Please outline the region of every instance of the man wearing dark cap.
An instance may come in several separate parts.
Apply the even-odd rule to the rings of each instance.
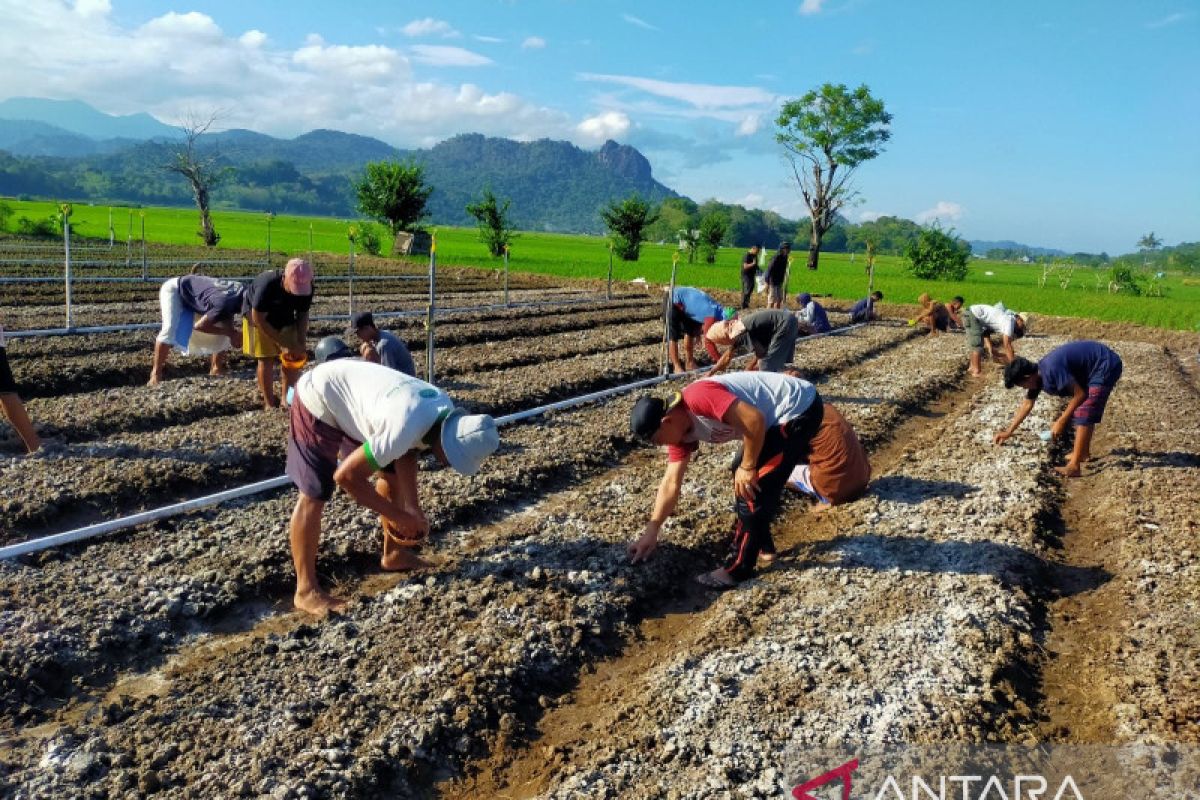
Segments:
[[[821,426],[824,405],[814,386],[801,379],[777,373],[741,372],[696,381],[668,402],[656,397],[642,397],[635,405],[631,419],[631,431],[643,440],[668,448],[668,464],[643,534],[627,548],[634,563],[647,559],[656,548],[661,527],[674,512],[679,499],[688,462],[701,442],[722,443],[742,439],[742,452],[733,478],[737,517],[730,556],[724,567],[697,576],[697,581],[712,588],[727,589],[754,575],[759,553],[775,553],[769,526],[778,512],[783,489],[795,466],[808,458],[811,441]]]
[[[824,307],[813,299],[810,293],[804,292],[796,297],[799,309],[796,313],[800,335],[810,335],[829,332],[831,327]]]
[[[409,350],[401,339],[390,332],[381,330],[377,327],[370,312],[358,312],[351,317],[351,328],[360,341],[359,353],[364,360],[381,364],[415,378],[415,365]]]
[[[781,242],[779,250],[773,258],[767,271],[766,278],[768,289],[768,308],[777,309],[782,308],[784,297],[784,284],[786,280],[790,256],[790,242]]]
[[[1071,398],[1063,412],[1051,427],[1050,433],[1055,439],[1063,435],[1069,422],[1075,422],[1075,438],[1073,451],[1067,463],[1055,470],[1067,477],[1080,477],[1082,463],[1090,459],[1090,444],[1094,428],[1102,419],[1108,398],[1122,374],[1123,366],[1121,359],[1113,350],[1095,341],[1080,340],[1055,348],[1037,363],[1018,356],[1005,366],[1004,376],[1006,389],[1016,386],[1026,389],[1026,396],[1008,428],[994,435],[994,443],[1000,444],[1009,439],[1031,411],[1038,396],[1043,391],[1053,395]]]
[[[880,319],[880,315],[874,304],[883,300],[883,293],[879,291],[874,291],[868,296],[857,301],[850,309],[850,319],[852,323],[858,324]]]

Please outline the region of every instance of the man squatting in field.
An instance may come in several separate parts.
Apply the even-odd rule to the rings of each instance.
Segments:
[[[417,456],[422,451],[431,451],[440,462],[467,476],[476,474],[483,460],[495,451],[500,443],[494,419],[486,415],[466,415],[441,389],[383,366],[349,357],[321,364],[299,378],[291,407],[286,472],[300,492],[290,523],[290,542],[297,579],[294,604],[299,609],[318,615],[344,609],[345,602],[323,591],[315,568],[323,508],[339,486],[358,504],[379,513],[383,528],[382,569],[394,571],[416,569],[429,565],[406,548],[427,535],[430,526],[420,504],[417,488]],[[370,480],[374,472],[379,477],[373,487]]]
[[[1091,458],[1090,444],[1094,428],[1102,419],[1109,395],[1122,375],[1123,363],[1113,350],[1095,341],[1080,340],[1055,348],[1038,362],[1019,357],[1007,365],[1004,375],[1006,389],[1018,386],[1027,390],[1026,396],[1008,428],[994,435],[995,444],[1002,444],[1012,435],[1030,413],[1039,394],[1044,391],[1052,395],[1070,398],[1064,411],[1052,425],[1050,432],[1054,439],[1064,435],[1068,422],[1074,421],[1075,435],[1073,451],[1067,463],[1055,469],[1066,477],[1078,477],[1081,473],[1081,464]]]
[[[760,552],[772,561],[776,550],[769,529],[778,511],[784,486],[797,464],[807,463],[832,481],[820,484],[830,500],[841,502],[861,494],[870,475],[865,456],[832,446],[833,433],[823,439],[825,409],[833,408],[822,401],[813,384],[793,376],[760,372],[743,372],[695,381],[668,403],[657,397],[643,397],[634,405],[630,427],[636,436],[668,449],[668,464],[643,534],[627,548],[634,563],[647,559],[656,549],[661,527],[676,509],[689,461],[699,442],[724,443],[741,437],[742,444],[733,477],[737,516],[730,557],[724,566],[695,578],[705,586],[723,589],[754,576]],[[845,420],[827,430],[840,427]]]
[[[982,374],[982,357],[985,349],[990,359],[994,357],[991,334],[1000,334],[1003,351],[999,359],[1005,364],[1010,363],[1016,358],[1012,342],[1021,338],[1027,333],[1028,316],[1004,309],[1003,303],[992,306],[984,304],[971,305],[962,315],[963,323],[967,338],[967,346],[971,349],[969,373],[975,378]]]
[[[740,343],[747,343],[753,354],[746,369],[752,371],[781,372],[794,358],[799,322],[791,312],[781,309],[767,309],[746,313],[735,319],[714,323],[705,334],[706,342],[726,349],[705,377],[711,377],[725,370],[732,359]]]
[[[246,293],[243,304],[243,353],[257,359],[257,382],[266,408],[279,407],[279,400],[274,393],[274,360],[279,357],[282,368],[282,396],[287,397],[289,388],[294,387],[306,358],[306,338],[313,292],[313,271],[305,259],[294,258],[288,261],[283,271],[268,270],[257,276]]]
[[[723,320],[728,315],[720,303],[703,291],[689,287],[676,287],[672,295],[672,301],[668,316],[669,357],[675,372],[685,372],[685,364],[680,361],[678,342],[683,340],[686,360],[686,370],[691,371],[697,368],[694,355],[695,342],[716,322]],[[709,341],[704,340],[705,347],[714,362],[720,357],[716,349]]]
[[[189,353],[192,334],[198,332],[228,339],[227,349],[238,338],[233,319],[243,305],[245,286],[235,281],[221,280],[194,273],[177,278],[169,279],[162,284],[159,294],[162,317],[162,327],[155,341],[151,374],[147,385],[156,386],[162,379],[165,366],[172,347],[179,348],[184,355]],[[225,374],[226,353],[223,349],[212,353],[210,375]]]
[[[413,359],[407,345],[397,335],[377,328],[371,313],[365,311],[356,313],[352,316],[350,329],[360,341],[359,354],[364,360],[378,363],[408,375],[415,377],[416,373]]]
[[[798,310],[795,314],[798,324],[799,335],[810,335],[826,333],[832,329],[826,311],[822,305],[813,299],[811,294],[806,291],[797,295]]]

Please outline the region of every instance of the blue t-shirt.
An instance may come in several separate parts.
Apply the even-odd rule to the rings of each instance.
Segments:
[[[395,370],[415,378],[415,366],[411,355],[405,343],[392,333],[380,329],[378,339],[375,343],[376,350],[379,355],[381,364]]]
[[[831,326],[826,311],[823,306],[815,301],[810,301],[801,312],[802,321],[806,321],[813,333],[823,333],[831,331]]]
[[[851,318],[854,320],[860,320],[870,315],[873,309],[873,299],[869,296],[856,302],[852,307],[850,311]]]
[[[1084,389],[1090,386],[1113,386],[1121,376],[1123,367],[1121,360],[1113,350],[1095,341],[1081,340],[1058,347],[1046,355],[1038,364],[1038,373],[1041,379],[1041,390],[1056,396],[1071,396],[1076,385]],[[1030,390],[1029,397],[1036,398],[1038,390]]]
[[[230,320],[242,306],[245,287],[236,281],[222,280],[200,275],[187,275],[179,278],[177,286],[180,300],[186,308],[200,315],[210,315],[216,320]]]
[[[678,306],[682,306],[682,310],[687,317],[698,323],[703,323],[707,317],[712,317],[719,321],[723,319],[724,309],[720,303],[702,291],[691,287],[676,287],[672,296],[673,303]]]

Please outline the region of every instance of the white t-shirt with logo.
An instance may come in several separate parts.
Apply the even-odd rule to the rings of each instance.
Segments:
[[[419,446],[423,436],[455,406],[446,393],[428,383],[375,363],[351,359],[341,359],[318,366],[302,376],[296,385],[297,396],[310,413],[354,439],[362,442],[375,467],[382,468]]]
[[[970,305],[970,313],[977,318],[988,331],[997,333],[1014,339],[1016,315],[1002,306],[993,306],[982,304]]]

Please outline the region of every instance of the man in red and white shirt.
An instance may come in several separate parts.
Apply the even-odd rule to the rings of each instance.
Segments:
[[[729,560],[723,567],[696,577],[700,583],[715,588],[728,588],[753,575],[760,552],[775,553],[769,528],[780,507],[781,493],[794,467],[808,459],[811,440],[821,426],[824,404],[812,383],[782,373],[742,372],[700,380],[688,386],[668,403],[659,398],[643,397],[634,407],[630,426],[635,435],[668,449],[668,464],[649,520],[641,537],[628,547],[634,563],[648,558],[656,548],[660,529],[677,505],[688,463],[700,442],[721,443],[742,439],[742,455],[734,475],[737,521]]]

